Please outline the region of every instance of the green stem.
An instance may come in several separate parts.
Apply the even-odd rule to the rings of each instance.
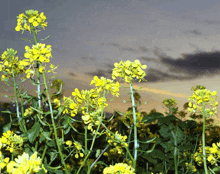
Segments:
[[[46,140],[46,144],[42,155],[41,158],[42,163],[45,156],[46,153],[48,140]]]
[[[91,152],[93,148],[96,136],[97,136],[97,133],[100,127],[101,123],[99,123],[99,124],[94,137],[93,138],[92,144],[89,151],[86,156],[83,162],[77,172],[77,174],[79,174],[80,171],[84,164]],[[87,172],[89,174],[91,169],[90,170],[90,165]],[[102,123],[102,120],[101,121]]]
[[[38,145],[38,141],[36,141],[35,146],[35,151],[37,151]]]
[[[18,123],[22,131],[25,132],[23,126],[21,122],[21,119],[19,115],[20,114],[19,111],[18,101],[17,92],[17,88],[18,88],[16,83],[14,74],[13,69],[12,67],[12,73],[13,79],[14,89],[15,97],[16,107],[17,113]]]
[[[173,135],[175,148],[174,151],[174,158],[175,170],[175,174],[178,174],[178,169],[176,155],[177,157],[177,145],[176,136],[173,131],[171,131],[172,135]]]
[[[129,148],[131,137],[132,131],[132,127],[130,127],[130,132],[128,138],[128,147],[126,148],[130,149]],[[126,156],[125,158],[127,161],[128,152],[126,152]]]
[[[86,154],[88,151],[87,140],[87,136],[88,126],[86,124],[85,129],[85,150]],[[89,169],[89,161],[87,159],[87,165]]]
[[[41,93],[40,86],[40,79],[39,66],[40,64],[37,60],[37,68],[36,66],[37,70],[38,70],[36,76],[37,74],[37,78],[38,90],[38,109],[41,110],[41,104],[40,91]],[[34,36],[35,44],[37,44],[37,39],[35,31],[35,29],[33,26],[32,32]]]
[[[50,97],[46,81],[45,72],[46,71],[43,71],[43,75],[44,83],[46,91],[49,104],[51,116],[52,123],[55,136],[55,138],[58,149],[61,159],[63,166],[64,164],[65,172],[67,174],[69,174],[68,170],[65,163],[62,152],[60,146],[60,144],[58,138],[55,124],[54,120],[52,107],[50,99]]]
[[[134,157],[133,164],[133,168],[136,169],[137,153],[138,146],[137,139],[137,133],[136,118],[136,113],[135,109],[136,105],[135,107],[134,97],[133,93],[132,82],[130,83],[131,95],[132,102],[133,112],[134,128]]]
[[[205,104],[203,101],[203,125],[202,140],[203,151],[203,155],[204,169],[206,174],[208,174],[207,163],[206,159],[205,144],[205,131],[206,117],[207,115],[205,111]]]
[[[100,121],[97,129],[96,130],[94,138],[93,136],[92,145],[90,147],[89,153],[87,149],[87,125],[85,128],[85,137],[86,135],[85,140],[85,149],[88,154],[86,156],[83,162],[77,172],[77,174],[79,173],[84,164],[86,160],[90,154],[93,148],[94,144],[97,134],[97,133],[99,129],[101,124],[102,124],[103,110],[104,102],[103,103],[102,108],[101,120]],[[89,174],[91,171],[91,167],[89,166],[89,162],[87,159],[87,163],[88,169],[87,174]],[[87,100],[87,112],[89,112],[89,100]],[[105,99],[105,92],[106,92],[104,89],[103,97],[103,101],[104,101]],[[88,92],[87,95],[88,97]]]
[[[20,98],[21,106],[22,117],[24,117],[24,111],[23,100],[21,99]],[[25,125],[25,120],[23,120],[22,123],[24,127],[25,131],[26,132],[27,132],[26,123]]]

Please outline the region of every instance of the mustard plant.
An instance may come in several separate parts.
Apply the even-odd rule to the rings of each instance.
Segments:
[[[211,92],[211,91],[206,89],[202,86],[197,86],[197,88],[196,89],[192,88],[194,89],[194,93],[193,94],[188,100],[193,100],[191,101],[196,102],[196,104],[192,104],[192,102],[189,102],[189,106],[188,111],[192,113],[193,112],[195,113],[196,111],[201,112],[202,112],[203,116],[203,124],[202,141],[203,153],[202,158],[203,160],[205,173],[208,174],[207,164],[207,160],[205,146],[205,136],[206,122],[206,118],[208,118],[214,116],[216,113],[217,115],[217,108],[218,104],[217,100],[215,103],[217,92],[215,91]],[[205,106],[209,103],[211,108],[210,109],[206,109]],[[214,98],[211,97],[214,96]],[[202,105],[202,106],[200,105],[201,103]]]
[[[0,70],[4,73],[0,79],[6,83],[4,84],[14,87],[15,101],[9,96],[15,105],[16,109],[15,118],[11,111],[4,111],[4,113],[9,113],[11,122],[3,127],[3,135],[0,139],[0,172],[17,173],[25,173],[50,172],[54,173],[61,172],[78,174],[83,172],[88,174],[97,168],[105,174],[116,173],[133,174],[144,170],[139,170],[138,158],[146,163],[146,167],[148,172],[148,161],[155,164],[156,162],[151,157],[158,158],[163,161],[157,166],[157,170],[160,169],[160,173],[168,173],[169,169],[173,167],[176,174],[178,173],[179,169],[184,172],[197,172],[196,168],[192,161],[192,157],[199,164],[204,163],[204,167],[206,174],[208,173],[206,158],[212,165],[216,164],[219,157],[219,144],[213,144],[212,147],[205,147],[205,138],[206,118],[215,115],[218,102],[214,102],[211,96],[216,96],[217,92],[210,92],[202,86],[197,86],[194,90],[194,94],[189,98],[198,104],[187,103],[189,107],[188,111],[195,113],[196,110],[201,111],[203,115],[202,150],[202,158],[200,157],[201,147],[197,152],[191,150],[194,145],[188,144],[189,139],[184,132],[187,129],[192,127],[190,121],[183,122],[172,114],[177,114],[176,100],[172,99],[164,99],[163,104],[170,109],[165,118],[163,114],[153,111],[149,114],[137,111],[137,103],[141,104],[139,92],[132,87],[132,83],[135,78],[140,81],[145,79],[146,73],[141,69],[146,69],[148,65],[141,65],[139,60],[115,63],[112,75],[113,80],[95,76],[89,85],[95,84],[95,89],[78,91],[77,87],[72,93],[73,98],[63,96],[62,86],[65,84],[59,79],[55,80],[48,87],[46,79],[55,77],[46,77],[46,73],[54,72],[57,67],[50,63],[50,69],[46,71],[46,67],[52,57],[51,52],[51,45],[47,45],[37,42],[47,40],[50,36],[37,41],[37,33],[40,32],[39,27],[43,28],[47,27],[46,17],[43,12],[39,15],[37,10],[27,10],[26,15],[22,13],[17,18],[17,22],[16,31],[29,31],[34,34],[34,39],[23,39],[33,44],[32,47],[25,46],[25,59],[21,60],[14,56],[18,53],[11,48],[4,52],[1,57]],[[130,98],[132,105],[125,114],[118,112],[119,116],[112,122],[111,121],[116,114],[107,122],[104,114],[104,110],[108,105],[105,97],[109,92],[114,96],[119,97],[119,82],[113,82],[117,77],[121,77],[126,83],[130,84]],[[29,79],[33,85],[37,87],[37,96],[32,96],[22,89],[19,91],[19,85]],[[148,123],[156,121],[159,127],[157,132],[153,132]],[[15,77],[23,73],[27,74],[20,82],[16,82]],[[97,145],[97,141],[103,142],[100,144],[105,146],[105,148],[93,148]],[[113,163],[109,166],[99,159],[107,159]],[[205,109],[206,102],[215,106],[211,109]],[[165,149],[165,153],[155,148],[159,144]],[[49,88],[57,90],[51,97],[49,94]],[[49,106],[49,111],[45,110],[43,103]],[[174,161],[174,164],[167,162],[171,157]],[[24,109],[25,104],[31,104],[25,111]],[[10,77],[12,80],[13,85],[8,84]],[[149,143],[153,143],[153,147],[149,150]],[[41,74],[43,77],[43,84],[40,83]],[[216,167],[209,171],[217,171]],[[15,128],[15,132],[9,130]],[[142,143],[148,145],[142,147]],[[97,159],[89,159],[94,156]],[[123,158],[123,164],[119,160]],[[37,80],[33,79],[36,74]],[[198,106],[201,102],[203,107]],[[114,124],[107,126],[110,122]],[[45,89],[41,91],[43,85]],[[194,155],[189,155],[190,151]],[[19,107],[19,98],[21,104]],[[45,66],[41,65],[45,62]],[[80,119],[76,119],[79,115]],[[127,137],[125,129],[127,129]]]
[[[90,85],[94,83],[98,88],[90,90],[81,90],[81,94],[77,88],[72,94],[75,98],[73,99],[64,96],[64,105],[61,107],[61,97],[54,97],[54,104],[52,108],[52,104],[49,93],[45,73],[54,72],[56,68],[52,63],[50,66],[51,70],[46,70],[46,64],[44,67],[42,63],[48,64],[50,62],[51,52],[51,45],[47,45],[37,42],[48,39],[49,36],[41,40],[37,40],[36,34],[40,32],[39,27],[47,27],[46,17],[43,12],[39,15],[37,10],[27,10],[26,15],[22,13],[18,17],[17,22],[16,31],[29,31],[33,33],[35,39],[22,39],[30,42],[34,45],[32,47],[26,46],[24,57],[27,59],[19,60],[18,57],[14,58],[17,52],[12,49],[8,49],[3,53],[1,57],[3,61],[1,62],[0,69],[4,73],[1,78],[9,87],[8,80],[12,77],[15,96],[15,103],[11,96],[10,97],[12,101],[16,104],[16,111],[17,119],[15,119],[4,127],[4,132],[9,131],[10,128],[17,122],[21,131],[17,131],[26,142],[35,143],[33,149],[35,157],[39,145],[43,140],[47,140],[45,146],[43,149],[42,159],[39,161],[43,161],[49,145],[55,146],[58,148],[59,155],[61,159],[61,162],[65,169],[65,173],[69,173],[65,161],[66,155],[62,154],[62,145],[64,142],[64,135],[60,139],[57,134],[57,126],[61,126],[62,120],[63,118],[69,122],[71,119],[64,116],[70,114],[70,118],[76,116],[79,111],[83,114],[81,118],[85,126],[85,143],[84,148],[79,142],[75,141],[73,143],[76,149],[75,158],[85,157],[76,173],[79,173],[85,162],[88,168],[87,173],[91,173],[91,168],[94,166],[96,161],[90,166],[89,162],[87,159],[92,151],[96,138],[104,134],[109,138],[108,143],[114,145],[119,153],[122,153],[122,148],[125,148],[133,162],[134,171],[136,166],[138,144],[137,143],[137,134],[135,108],[133,108],[135,144],[134,159],[131,155],[127,147],[126,138],[117,133],[112,133],[102,122],[105,117],[103,117],[103,111],[107,104],[105,104],[105,93],[111,92],[114,95],[118,97],[119,93],[118,92],[120,86],[118,82],[113,83],[113,80],[107,79],[103,77],[99,78],[95,76]],[[146,68],[146,65],[141,65],[138,59],[133,62],[128,61],[124,63],[122,62],[114,64],[116,67],[113,72],[113,79],[119,76],[124,77],[125,81],[131,85],[132,106],[135,107],[132,85],[132,79],[136,77],[136,78],[141,80],[146,74],[141,68]],[[37,85],[37,97],[29,95],[21,89],[20,92],[18,89],[19,85],[30,78],[33,85]],[[19,166],[18,161],[14,162],[12,157],[11,162],[7,165],[9,172],[18,170],[13,168],[13,166]],[[42,100],[45,104],[43,97],[47,97],[47,105],[49,105],[50,110],[46,114],[42,107]],[[88,148],[87,140],[88,142],[87,131],[91,131],[93,137],[91,146]],[[26,73],[26,77],[21,78],[21,82],[16,82],[15,77],[22,73]],[[54,135],[56,146],[52,145],[49,141],[51,141],[50,135]],[[31,101],[32,105],[24,111],[23,106]],[[101,125],[105,127],[107,131],[98,132]],[[26,152],[30,154],[30,147],[24,144]],[[69,140],[66,143],[70,149],[72,141]],[[40,84],[40,75],[43,75],[43,84]],[[41,92],[41,85],[45,86],[44,92]],[[35,122],[27,125],[31,118]],[[50,115],[51,124],[48,121],[47,115]],[[18,105],[18,99],[21,99],[21,106]],[[67,126],[66,135],[69,131],[70,126]],[[61,92],[62,84],[61,87],[55,96]],[[125,66],[121,68],[119,64],[124,64]],[[22,157],[28,157],[24,152]],[[34,78],[35,74],[37,77],[37,82]],[[85,101],[85,106],[80,107]],[[39,142],[35,139],[39,136]],[[21,107],[21,114],[19,111],[19,107]],[[23,103],[23,99],[28,101]],[[59,117],[62,113],[64,117]],[[55,159],[54,157],[50,163],[50,164]],[[100,96],[103,91],[103,97]],[[43,128],[50,131],[44,131]],[[10,111],[6,112],[4,113],[11,113]],[[53,115],[57,113],[57,117]],[[122,71],[120,72],[120,67]]]

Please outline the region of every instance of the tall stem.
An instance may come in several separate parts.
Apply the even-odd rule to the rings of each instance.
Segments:
[[[175,170],[175,174],[178,174],[178,169],[176,155],[177,157],[177,142],[175,133],[172,131],[171,130],[172,136],[173,134],[175,148],[174,149],[174,160]]]
[[[37,60],[37,68],[36,66],[37,70],[37,74],[36,72],[37,77],[37,81],[38,87],[37,91],[38,95],[38,109],[41,110],[41,104],[40,91],[41,93],[40,86],[40,79],[39,66],[40,64]],[[34,39],[36,45],[37,43],[37,39],[35,31],[35,30],[33,27],[32,32],[34,36]],[[40,113],[38,113],[39,115],[40,117]]]
[[[69,174],[68,170],[65,163],[62,152],[60,147],[60,143],[58,139],[56,128],[54,120],[52,107],[50,99],[50,97],[46,81],[45,73],[43,70],[43,75],[44,83],[46,90],[48,100],[50,109],[52,123],[55,136],[55,138],[58,149],[61,159],[63,166],[64,164],[65,172],[67,174]]]
[[[134,128],[134,157],[133,164],[133,168],[136,169],[137,153],[138,144],[137,141],[137,133],[136,118],[136,114],[135,107],[136,107],[134,99],[132,84],[132,81],[130,84],[131,94],[132,104],[133,112]]]
[[[14,92],[15,96],[16,108],[17,113],[18,123],[22,131],[25,132],[24,128],[21,122],[21,119],[19,115],[20,114],[19,111],[18,101],[17,92],[18,92],[17,89],[17,85],[15,79],[14,72],[13,71],[13,67],[12,70],[13,81],[14,87]]]
[[[206,159],[205,144],[205,129],[206,119],[207,113],[205,111],[205,104],[203,101],[203,125],[202,140],[203,151],[203,155],[204,169],[206,174],[208,174],[207,163]]]

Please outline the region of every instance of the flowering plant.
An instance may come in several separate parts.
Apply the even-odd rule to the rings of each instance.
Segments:
[[[10,95],[10,98],[16,106],[16,114],[9,111],[1,112],[10,114],[10,122],[3,127],[3,134],[0,140],[0,172],[9,173],[27,174],[38,173],[87,173],[102,172],[106,174],[118,173],[123,174],[133,174],[146,172],[145,167],[149,173],[148,163],[151,165],[161,164],[156,160],[157,156],[165,162],[165,167],[156,166],[154,171],[162,171],[168,174],[167,163],[170,168],[173,166],[176,174],[181,166],[181,168],[187,168],[187,171],[195,171],[194,165],[187,162],[183,167],[183,163],[190,160],[186,158],[180,162],[177,154],[181,152],[183,156],[186,156],[186,147],[189,152],[192,146],[185,145],[183,149],[183,143],[187,144],[187,138],[183,139],[184,132],[189,126],[188,122],[183,122],[179,125],[172,122],[178,119],[172,114],[177,113],[178,108],[174,108],[175,100],[165,99],[163,103],[170,111],[166,117],[162,114],[155,112],[148,114],[138,112],[137,107],[137,102],[141,103],[139,93],[132,86],[132,82],[135,78],[144,81],[146,65],[141,65],[139,60],[115,63],[112,75],[113,80],[95,76],[89,85],[95,84],[95,89],[78,91],[77,87],[72,93],[73,98],[63,96],[61,91],[64,84],[60,79],[54,80],[52,84],[48,87],[46,79],[55,77],[46,77],[46,73],[54,72],[57,67],[50,63],[50,69],[46,70],[47,65],[52,57],[51,52],[51,45],[47,45],[37,42],[47,40],[50,36],[38,41],[36,36],[39,31],[39,27],[43,28],[47,27],[46,17],[43,12],[39,16],[38,11],[31,10],[27,10],[26,15],[22,13],[18,17],[17,22],[16,31],[29,31],[33,33],[35,39],[22,39],[28,41],[33,44],[31,48],[26,46],[24,55],[25,59],[21,60],[14,56],[18,53],[13,49],[8,49],[1,55],[0,70],[4,73],[1,78],[8,86],[14,86],[15,101]],[[130,84],[130,91],[132,107],[124,114],[117,111],[107,122],[103,111],[108,105],[105,97],[106,93],[110,93],[114,96],[119,97],[119,82],[113,82],[118,77],[124,79],[126,83]],[[218,93],[205,90],[196,90],[194,94],[190,99],[197,101],[197,104],[208,102],[213,103],[211,96]],[[37,87],[37,96],[32,96],[22,89],[19,92],[19,86],[27,80],[31,80],[31,83]],[[211,110],[205,110],[197,105],[193,105],[189,102],[189,107],[194,107],[188,111],[193,111],[198,108],[202,110],[205,119],[209,115],[214,115],[218,103],[213,104],[216,107]],[[161,127],[154,134],[149,127],[153,121],[157,121]],[[15,77],[23,73],[27,74],[20,82],[16,82]],[[217,153],[217,146],[213,145],[210,149],[209,153]],[[206,156],[205,147],[205,139],[203,136],[203,156]],[[171,157],[166,154],[169,151],[175,163],[166,161]],[[164,153],[154,147],[160,145],[165,149]],[[51,97],[48,91],[54,89],[58,90]],[[206,158],[203,158],[205,170],[207,172]],[[215,162],[211,156],[207,158],[212,164]],[[194,153],[197,161],[201,162],[198,157],[198,153]],[[12,78],[13,85],[8,84],[9,78]],[[43,84],[40,83],[41,74],[43,77]],[[30,105],[24,110],[24,104]],[[49,107],[49,111],[44,108],[45,105]],[[162,142],[162,140],[167,141],[168,137],[170,142]],[[19,106],[19,99],[22,104]],[[43,85],[45,89],[41,91]],[[5,104],[5,108],[9,107]]]

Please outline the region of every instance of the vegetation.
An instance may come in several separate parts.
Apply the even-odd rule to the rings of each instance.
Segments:
[[[132,79],[144,80],[146,65],[141,65],[139,60],[115,63],[112,75],[112,80],[95,76],[89,85],[95,84],[95,89],[78,91],[77,87],[72,93],[73,98],[63,96],[62,86],[65,84],[59,79],[55,79],[49,87],[46,82],[46,78],[56,77],[46,77],[46,73],[53,72],[57,68],[51,63],[50,70],[46,70],[46,65],[50,62],[51,52],[51,45],[39,44],[36,36],[39,26],[47,28],[46,18],[42,12],[39,16],[38,11],[26,10],[26,14],[19,14],[15,31],[27,30],[33,33],[34,39],[23,39],[33,43],[32,48],[26,46],[23,60],[14,57],[17,52],[11,48],[4,52],[1,57],[0,71],[4,73],[1,78],[7,85],[14,87],[15,100],[9,96],[16,107],[16,113],[12,113],[9,108],[10,103],[2,103],[4,110],[1,114],[1,119],[2,126],[0,142],[0,173],[26,174],[39,173],[72,173],[77,174],[81,173],[126,174],[145,174],[160,173],[164,174],[201,173],[219,173],[218,160],[220,156],[219,127],[213,124],[213,118],[217,113],[216,91],[211,92],[203,86],[198,85],[192,89],[192,95],[189,99],[190,101],[184,104],[184,111],[178,111],[175,99],[164,99],[163,104],[167,107],[169,112],[162,114],[153,109],[149,113],[139,112],[138,106],[143,105],[138,91],[142,88],[135,90],[132,86]],[[111,118],[107,119],[103,112],[107,105],[105,95],[110,92],[114,96],[119,97],[119,91],[120,85],[118,81],[114,82],[117,77],[121,77],[126,83],[130,84],[130,92],[126,93],[130,95],[131,106],[125,114],[115,110]],[[36,96],[32,96],[19,89],[20,84],[29,79],[37,89]],[[27,75],[19,82],[15,82],[15,77],[23,73]],[[186,110],[190,112],[189,119],[185,121],[180,120],[186,117]],[[48,90],[56,90],[51,97]],[[40,83],[41,74],[44,82]],[[12,77],[12,85],[8,83]],[[25,104],[29,107],[24,110]],[[44,109],[46,105],[50,110]],[[37,81],[32,77],[37,76]],[[43,92],[40,87],[44,86]],[[42,67],[42,63],[47,64]],[[209,103],[210,107],[206,108]]]

